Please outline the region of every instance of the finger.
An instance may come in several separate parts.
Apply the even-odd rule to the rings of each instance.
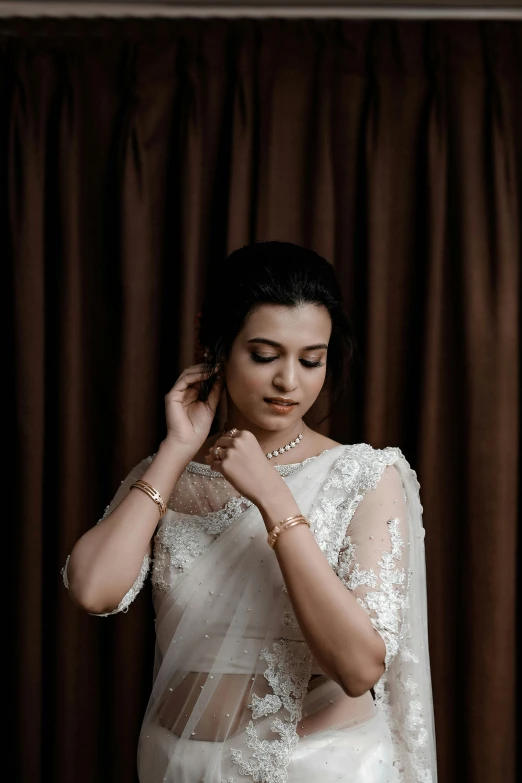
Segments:
[[[209,369],[191,372],[181,375],[168,393],[169,394],[173,392],[185,391],[190,386],[199,381],[205,380],[217,370],[207,371]]]
[[[219,471],[222,472],[222,466],[227,459],[228,455],[227,449],[216,441],[212,447],[209,450],[206,456],[207,464],[212,465],[220,465]]]
[[[207,453],[207,457],[211,460],[215,460],[222,461],[226,453],[226,449],[217,440],[209,449]],[[219,457],[217,456],[219,453]]]
[[[208,370],[208,365],[204,363],[197,363],[197,364],[189,366],[183,369],[179,376],[181,376],[187,373],[188,373],[205,370],[203,369],[207,368]]]
[[[211,468],[212,470],[217,472],[222,473],[222,460],[217,460],[213,454],[206,458],[207,463]]]
[[[214,443],[214,447],[219,446],[223,448],[230,448],[234,446],[235,438],[227,435],[223,435]]]

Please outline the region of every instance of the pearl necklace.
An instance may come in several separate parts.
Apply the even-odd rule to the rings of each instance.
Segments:
[[[288,451],[296,446],[301,441],[303,437],[303,433],[299,433],[299,435],[292,441],[276,450],[267,453],[266,456],[269,460],[282,454],[286,451]]]

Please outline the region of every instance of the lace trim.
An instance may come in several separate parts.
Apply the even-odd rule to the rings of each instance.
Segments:
[[[124,596],[116,608],[110,612],[106,613],[90,613],[92,616],[105,617],[121,612],[126,613],[130,605],[135,599],[142,588],[149,572],[151,564],[151,558],[147,553],[143,559],[139,574],[131,587]],[[65,564],[61,571],[64,586],[69,590],[69,583],[67,575],[67,569],[70,558],[70,554],[66,560]]]
[[[315,455],[306,459],[302,462],[277,465],[272,466],[284,477],[291,475],[314,459],[315,459],[333,449],[326,449],[319,455]],[[187,472],[214,478],[223,478],[223,475],[219,471],[214,471],[207,465],[206,465],[192,461],[187,464],[186,469]]]
[[[396,758],[400,760],[402,758],[400,738],[405,739],[411,770],[415,783],[433,783],[432,772],[421,763],[419,753],[423,749],[427,747],[428,741],[428,733],[425,727],[425,711],[421,702],[413,699],[409,702],[406,714],[403,718],[405,731],[401,732],[397,725],[397,721],[390,703],[389,694],[385,674],[375,686],[374,690],[376,707],[384,713],[387,722],[391,729],[392,742],[394,746]],[[418,684],[413,679],[410,674],[404,684],[405,689],[412,695],[418,688]],[[403,762],[399,762],[399,772],[402,780],[407,780]]]
[[[306,693],[311,671],[312,657],[307,645],[282,639],[274,643],[271,653],[266,647],[259,656],[269,664],[264,674],[273,692],[262,698],[254,695],[250,707],[252,711],[252,718],[245,730],[247,747],[253,751],[249,759],[243,759],[242,751],[231,749],[231,760],[238,765],[240,774],[251,776],[256,783],[285,783],[287,777],[286,768],[290,762],[292,750],[297,746],[298,740],[296,725],[301,716],[302,701]],[[261,740],[253,720],[276,713],[283,709],[288,713],[284,718],[277,718],[270,724],[270,730],[280,736],[279,740]]]
[[[126,613],[130,605],[135,599],[143,587],[145,581],[149,572],[151,564],[151,558],[147,553],[144,557],[138,576],[129,590],[124,596],[115,610],[107,614],[98,616],[106,616],[120,612]]]

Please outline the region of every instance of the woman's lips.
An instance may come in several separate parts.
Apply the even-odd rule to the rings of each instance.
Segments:
[[[288,414],[293,411],[297,404],[298,403],[284,403],[269,399],[270,398],[265,398],[265,402],[269,405],[271,409],[275,412],[283,414]]]

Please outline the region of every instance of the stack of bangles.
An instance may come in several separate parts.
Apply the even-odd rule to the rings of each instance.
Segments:
[[[305,524],[310,527],[308,520],[302,515],[298,514],[282,520],[269,532],[267,539],[268,543],[273,550],[277,540],[281,533],[299,524]],[[143,492],[158,506],[160,517],[161,518],[167,513],[167,507],[159,492],[147,482],[142,480],[138,480],[131,485],[131,489],[136,488]]]
[[[142,480],[138,480],[131,485],[131,489],[136,488],[145,493],[149,498],[155,502],[158,507],[161,519],[167,512],[167,507],[159,492],[147,482]]]
[[[278,523],[269,533],[267,539],[268,543],[273,550],[276,542],[281,533],[286,530],[300,524],[305,524],[310,527],[308,520],[304,516],[299,514],[299,515],[292,516],[285,519]]]

